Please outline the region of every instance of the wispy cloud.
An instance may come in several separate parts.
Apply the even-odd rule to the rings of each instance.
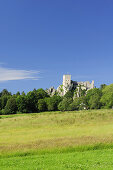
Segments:
[[[2,67],[0,65],[0,82],[12,80],[22,80],[27,79],[38,80],[39,79],[38,74],[39,76],[39,71],[31,70],[19,70],[13,69]]]

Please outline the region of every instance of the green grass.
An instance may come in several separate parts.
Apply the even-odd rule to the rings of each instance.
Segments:
[[[29,169],[38,170],[66,170],[64,169],[73,170],[92,170],[96,169],[101,170],[99,169],[108,170],[112,170],[113,168],[113,150],[109,149],[110,150],[98,150],[92,151],[78,152],[60,153],[56,153],[37,155],[28,156],[22,157],[16,157],[4,158],[0,159],[0,168],[3,170],[22,170],[31,170]]]
[[[76,169],[88,169],[102,168],[113,169],[112,165],[113,161],[112,157],[113,141],[113,110],[88,110],[86,111],[60,112],[49,112],[29,114],[2,115],[0,117],[0,169],[18,169],[22,167],[22,165],[24,169]],[[107,155],[112,158],[108,159]],[[98,156],[101,157],[99,162]]]

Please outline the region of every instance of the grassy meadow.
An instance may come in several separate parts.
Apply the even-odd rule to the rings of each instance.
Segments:
[[[2,115],[0,117],[0,169],[52,169],[50,170],[59,169],[108,169],[113,169],[113,110],[88,110],[86,111],[60,112],[49,112],[28,114]]]

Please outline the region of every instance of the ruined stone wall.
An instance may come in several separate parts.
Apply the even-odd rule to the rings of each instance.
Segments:
[[[63,96],[70,90],[75,89],[77,89],[78,92],[77,97],[80,97],[79,90],[80,92],[79,88],[83,89],[81,90],[85,90],[87,91],[94,88],[94,79],[91,83],[88,81],[82,82],[72,81],[71,79],[71,75],[70,75],[66,74],[68,75],[63,75],[63,81],[62,85],[60,85],[57,89],[56,91],[54,88],[55,87],[52,87],[47,91],[50,96],[53,96],[57,91],[58,95]]]

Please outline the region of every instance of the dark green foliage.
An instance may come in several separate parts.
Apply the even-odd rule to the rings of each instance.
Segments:
[[[66,111],[70,110],[70,105],[72,102],[73,101],[72,98],[68,98],[64,97],[64,99],[59,103],[58,108],[60,111]]]
[[[47,105],[45,99],[39,99],[38,102],[38,109],[40,112],[48,110],[47,109]]]
[[[34,91],[30,91],[32,92],[27,93],[26,98],[26,107],[27,113],[31,113],[38,112],[37,104],[38,102],[37,93]]]
[[[26,96],[22,95],[18,95],[20,96],[17,96],[16,100],[18,111],[23,113],[27,113],[27,108],[26,110],[27,107]]]
[[[74,92],[72,91],[68,91],[64,96],[64,98],[73,98],[73,96]]]
[[[0,97],[0,111],[2,108],[2,99]]]
[[[84,89],[85,90],[81,90],[81,96],[85,96],[86,94],[86,90]]]
[[[20,92],[18,91],[16,94],[16,96],[20,96]]]
[[[7,103],[4,110],[4,114],[16,114],[17,110],[16,99],[13,97],[11,97],[7,102]]]
[[[11,96],[11,92],[7,92],[9,91],[7,89],[3,89],[1,93],[1,97],[6,96]]]
[[[16,110],[19,112],[26,113],[30,113],[34,112],[43,111],[47,110],[47,107],[45,107],[46,103],[47,102],[43,102],[42,109],[41,107],[42,101],[38,101],[41,99],[43,99],[49,97],[47,93],[42,89],[37,89],[39,90],[34,89],[34,90],[27,93],[27,95],[26,95],[23,90],[22,94],[19,93],[21,92],[17,92],[17,93],[13,95],[5,89],[0,93],[0,110],[2,110],[2,113],[5,114],[10,114],[15,113],[15,109]],[[13,106],[12,104],[10,109],[10,105],[12,100],[14,105],[14,99],[16,102],[16,109],[13,108]],[[11,97],[11,101],[9,100]],[[39,106],[38,105],[39,103]],[[39,108],[39,111],[38,109]]]
[[[8,100],[11,96],[11,92],[10,91],[9,93],[7,89],[3,89],[1,93],[0,94],[0,109],[4,109],[6,105]]]
[[[78,98],[76,97],[70,105],[69,108],[70,106],[70,110],[80,110],[87,109],[86,98],[85,96],[82,96]]]
[[[38,112],[38,100],[43,99],[46,97],[48,97],[47,93],[42,89],[37,89],[39,90],[34,89],[34,90],[29,92],[28,94],[27,92],[26,99],[26,110],[28,113],[37,112]]]
[[[55,96],[53,96],[50,98],[46,98],[45,102],[46,101],[48,111],[53,111],[58,110],[58,105],[61,101],[63,99],[59,96],[53,95]]]
[[[73,101],[73,97],[74,91],[68,91],[64,96],[62,101],[59,103],[58,108],[60,111],[68,111],[72,109],[70,106],[70,105]]]
[[[101,102],[103,107],[108,108],[112,108],[113,106],[113,84],[106,86],[102,89],[102,95]]]
[[[51,97],[47,94],[45,90],[41,89],[41,88],[37,90],[35,88],[34,90],[29,92],[26,95],[23,91],[20,95],[20,92],[16,92],[18,93],[12,95],[7,89],[2,90],[2,92],[0,94],[0,114],[12,114],[17,112],[24,113],[33,113],[45,111],[58,111],[56,110],[65,111],[77,110],[88,109],[93,109],[108,108],[112,108],[113,106],[113,84],[112,84],[108,86],[104,84],[102,84],[100,88],[95,88],[90,90],[86,92],[86,90],[82,90],[81,85],[79,91],[79,96],[81,97],[77,97],[78,90],[76,89],[69,91],[64,95],[66,96],[61,97],[56,94],[55,95]]]
[[[5,95],[1,97],[1,108],[4,109],[6,105],[8,100],[11,96],[10,96]]]
[[[65,96],[64,96],[62,101],[59,105],[59,107],[58,105],[59,110],[63,111],[67,111],[78,110],[87,109],[87,105],[86,102],[87,104],[85,94],[86,94],[86,90],[82,90],[80,87],[80,96],[82,96],[78,98],[77,96],[73,101],[73,96],[76,96],[76,92],[77,94],[76,90],[72,91],[68,91]]]
[[[41,88],[33,92],[36,92],[38,101],[39,99],[43,99],[47,97],[49,97],[47,93],[44,91],[46,90],[44,90]]]
[[[105,84],[101,84],[100,89],[102,90],[108,85]]]
[[[24,96],[26,95],[24,91],[23,91],[21,95]]]
[[[3,111],[1,109],[0,111],[0,115],[3,115]],[[0,118],[1,120],[1,116]]]
[[[100,100],[102,95],[102,91],[98,88],[93,88],[95,89],[92,89],[88,91],[86,96],[87,104],[90,109],[100,109],[101,105],[101,104]]]

